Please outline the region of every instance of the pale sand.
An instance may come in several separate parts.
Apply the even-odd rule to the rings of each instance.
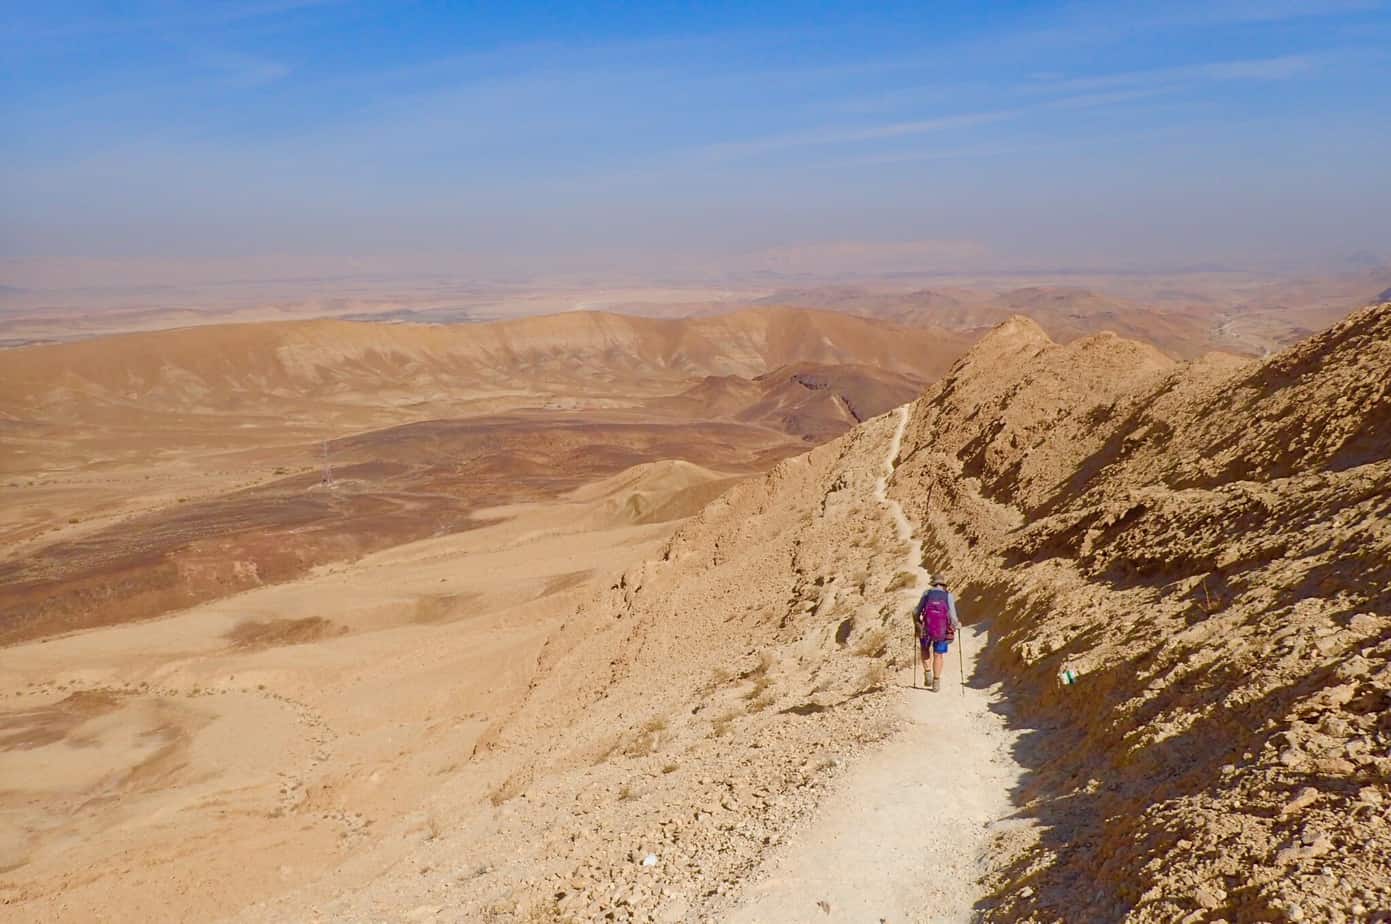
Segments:
[[[497,510],[498,525],[398,547],[351,563],[323,567],[303,580],[266,587],[192,608],[169,618],[83,632],[0,650],[0,696],[9,711],[4,733],[27,735],[37,745],[7,752],[0,775],[0,865],[23,863],[22,887],[0,893],[0,920],[171,920],[205,919],[339,866],[368,831],[366,819],[400,819],[438,785],[439,774],[467,762],[480,736],[524,694],[545,636],[589,582],[651,554],[676,524],[632,525],[621,492],[671,481],[675,491],[717,473],[659,464],[654,474],[628,472],[558,502]],[[274,626],[310,616],[327,620],[327,631],[309,644],[234,648],[227,633],[253,622]],[[288,811],[303,819],[290,827],[281,818]],[[40,741],[46,727],[66,732]]]

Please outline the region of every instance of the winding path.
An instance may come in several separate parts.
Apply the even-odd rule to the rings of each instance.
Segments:
[[[1011,755],[1013,736],[988,707],[997,690],[969,688],[960,693],[952,657],[941,694],[912,688],[908,670],[900,671],[901,703],[905,727],[883,746],[857,761],[829,794],[813,822],[764,866],[765,878],[749,887],[729,921],[735,924],[802,924],[814,921],[901,924],[908,922],[970,922],[980,893],[978,882],[992,833],[990,823],[1010,813],[1009,792],[1023,772]],[[902,540],[910,544],[904,567],[919,576],[914,601],[930,577],[920,565],[921,547],[899,503],[886,495],[909,418],[908,406],[898,408],[898,423],[875,491]],[[987,633],[969,625],[962,632],[968,677]],[[905,591],[905,614],[911,604]]]

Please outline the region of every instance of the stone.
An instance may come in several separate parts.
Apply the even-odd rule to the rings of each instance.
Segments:
[[[1209,910],[1221,907],[1226,897],[1225,890],[1213,884],[1203,884],[1196,889],[1193,895],[1194,900],[1201,908]]]
[[[1286,815],[1296,813],[1316,801],[1319,795],[1319,791],[1313,787],[1304,787],[1300,792],[1282,807],[1281,814]]]

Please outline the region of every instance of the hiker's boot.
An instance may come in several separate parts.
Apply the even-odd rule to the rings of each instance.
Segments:
[[[931,683],[931,688],[933,692],[940,692],[940,677],[934,676]]]
[[[931,688],[934,682],[934,673],[929,669],[925,669],[924,676],[924,686],[927,688]]]

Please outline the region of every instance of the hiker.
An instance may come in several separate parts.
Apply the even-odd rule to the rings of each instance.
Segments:
[[[948,591],[946,580],[937,577],[921,598],[914,613],[915,621],[918,629],[925,684],[935,692],[939,691],[943,665],[943,655],[947,653],[960,625],[956,609],[955,596]]]

